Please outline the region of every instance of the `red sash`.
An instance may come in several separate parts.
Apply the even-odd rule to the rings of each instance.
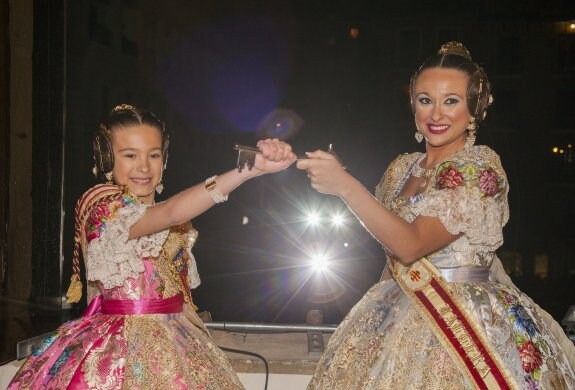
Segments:
[[[411,300],[428,323],[440,342],[471,383],[478,389],[518,389],[519,387],[505,366],[501,358],[475,324],[464,306],[458,303],[456,298],[451,292],[449,286],[434,266],[427,259],[423,258],[407,267],[391,259],[388,263],[389,267],[395,279],[404,292]]]

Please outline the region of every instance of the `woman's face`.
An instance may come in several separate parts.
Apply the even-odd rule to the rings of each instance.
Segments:
[[[161,181],[163,164],[162,136],[159,130],[148,125],[137,125],[113,129],[112,134],[112,145],[114,156],[113,176],[117,185],[126,185],[131,192],[150,205],[154,200],[154,191],[157,184]]]
[[[467,97],[468,76],[463,72],[455,69],[439,68],[430,68],[421,72],[416,80],[414,89],[415,117],[416,126],[427,141],[427,147],[441,149],[447,152],[454,152],[464,146],[466,139],[466,130],[469,124],[471,116],[467,106]]]

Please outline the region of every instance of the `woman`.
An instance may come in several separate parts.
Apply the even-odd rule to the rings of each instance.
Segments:
[[[155,204],[153,195],[163,189],[162,174],[166,165],[169,140],[163,122],[150,112],[127,105],[122,105],[115,108],[101,124],[94,140],[94,174],[106,182],[89,189],[79,201],[76,210],[76,230],[74,258],[74,273],[68,295],[70,302],[79,301],[82,292],[79,267],[79,247],[83,250],[88,286],[89,306],[83,317],[63,324],[28,358],[10,384],[9,389],[25,388],[164,389],[237,389],[243,388],[222,351],[214,344],[202,322],[196,314],[190,291],[200,283],[191,249],[198,234],[188,221],[228,198],[228,194],[247,179],[288,168],[296,159],[289,145],[277,140],[264,140],[257,143],[261,153],[256,156],[254,168],[240,172],[235,169],[189,188],[161,203]]]
[[[573,346],[556,322],[514,286],[504,272],[495,251],[503,243],[502,230],[508,219],[508,183],[498,155],[487,146],[474,146],[475,133],[491,102],[490,85],[483,69],[473,61],[466,48],[461,43],[451,42],[442,46],[437,54],[427,59],[411,79],[410,93],[419,142],[425,139],[426,153],[402,154],[391,163],[377,188],[375,198],[328,153],[321,151],[308,153],[309,159],[298,161],[297,166],[307,171],[312,187],[323,193],[338,195],[384,248],[388,259],[381,281],[372,287],[342,322],[333,336],[310,384],[309,389],[418,389],[535,388],[558,389],[575,388],[575,354]]]

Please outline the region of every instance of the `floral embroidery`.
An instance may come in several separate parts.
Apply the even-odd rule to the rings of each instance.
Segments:
[[[61,366],[64,365],[70,356],[72,352],[72,349],[73,348],[69,347],[64,349],[54,364],[50,369],[49,371],[49,375],[53,376],[54,375],[58,372]]]
[[[542,365],[542,355],[540,350],[530,341],[526,341],[524,344],[519,347],[520,357],[521,355],[522,366],[525,372],[532,373]]]
[[[499,193],[501,189],[499,184],[500,180],[499,181],[499,176],[495,171],[490,168],[482,170],[479,176],[479,187],[482,193],[487,196],[494,196]]]
[[[86,232],[87,241],[90,242],[94,239],[100,237],[106,223],[108,220],[115,218],[117,210],[124,206],[134,203],[133,199],[127,195],[123,195],[120,199],[120,201],[104,202],[99,203],[94,206],[85,228]]]
[[[58,337],[60,332],[59,331],[55,331],[55,332],[43,339],[40,345],[33,351],[32,356],[38,356],[45,352],[54,342]]]
[[[523,306],[519,304],[517,304],[508,308],[509,313],[515,321],[514,326],[519,330],[525,330],[530,337],[535,337],[539,331],[536,325]]]
[[[454,189],[459,186],[463,186],[463,175],[455,166],[451,165],[444,169],[439,173],[439,177],[437,183],[439,189]]]
[[[527,390],[539,390],[540,388],[538,382],[534,381],[531,377],[531,376],[528,375],[524,377],[524,378]]]
[[[539,384],[541,377],[541,370],[544,361],[551,353],[548,345],[542,336],[530,313],[518,299],[505,290],[501,289],[496,294],[499,301],[502,302],[507,311],[509,319],[513,327],[517,349],[519,353],[523,369],[526,374],[530,374],[524,377],[525,383],[529,389],[539,389]]]
[[[103,203],[99,203],[93,208],[91,220],[92,224],[86,224],[86,233],[87,241],[89,242],[96,238],[100,237],[101,230],[110,217],[111,212],[107,204]]]
[[[482,197],[494,197],[502,191],[505,186],[504,179],[493,169],[479,162],[461,162],[448,161],[440,164],[437,172],[436,187],[441,190],[446,189],[455,189],[458,187],[465,186],[468,188],[478,188]]]

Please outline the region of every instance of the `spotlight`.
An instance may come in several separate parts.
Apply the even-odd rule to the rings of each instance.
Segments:
[[[317,255],[312,257],[311,261],[311,265],[314,271],[317,272],[322,272],[326,271],[329,267],[329,263],[325,255]]]
[[[344,221],[344,217],[340,214],[337,214],[332,216],[332,222],[334,226],[342,226]]]
[[[308,223],[313,226],[319,224],[320,219],[319,214],[315,212],[312,212],[308,214],[307,219]]]

